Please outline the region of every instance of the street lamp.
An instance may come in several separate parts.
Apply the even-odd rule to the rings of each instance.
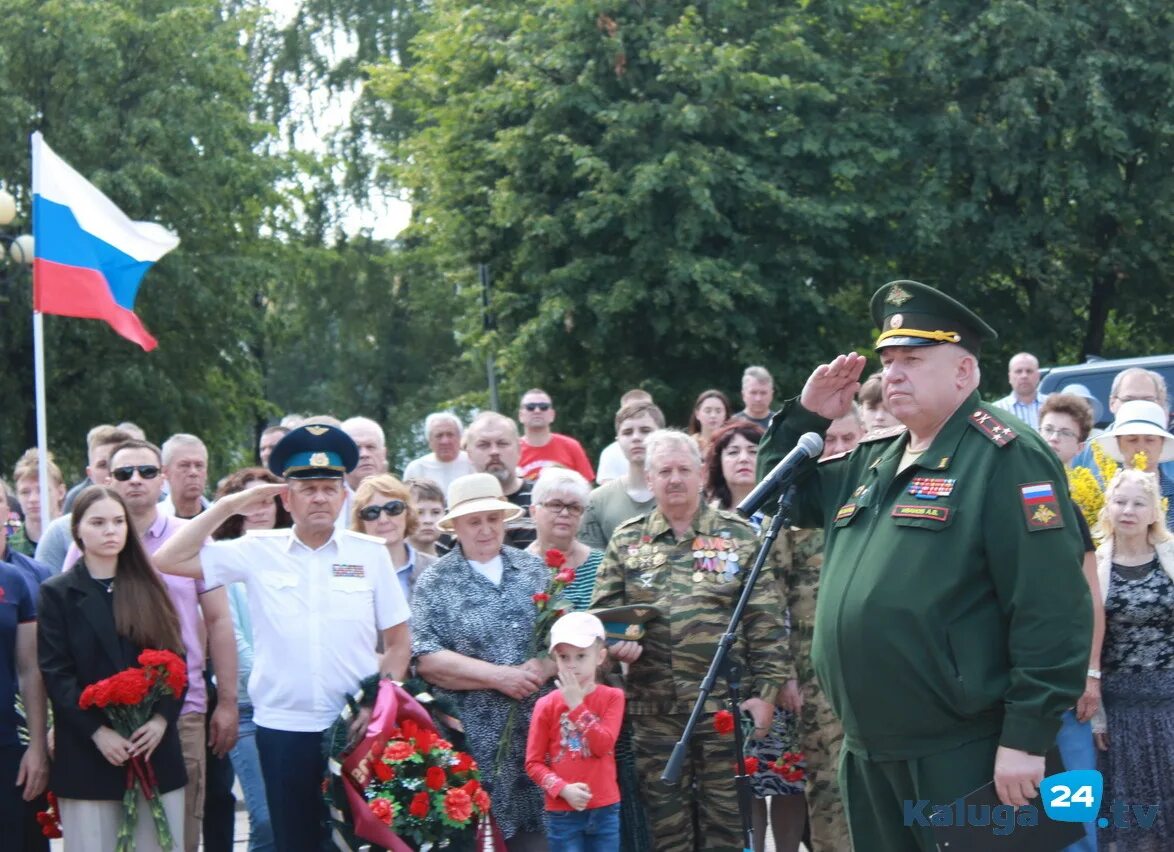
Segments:
[[[6,245],[8,249],[5,253],[12,262],[21,265],[31,265],[34,257],[34,239],[32,235],[26,233],[13,237],[0,230],[0,242]],[[0,188],[0,228],[4,228],[11,224],[17,216],[16,201],[13,195],[6,190]]]

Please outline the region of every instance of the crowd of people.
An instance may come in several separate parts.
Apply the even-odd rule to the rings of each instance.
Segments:
[[[46,849],[36,815],[54,791],[68,850],[113,850],[119,830],[128,759],[149,759],[179,847],[232,848],[235,777],[249,817],[249,850],[319,850],[328,845],[322,738],[365,676],[418,677],[456,708],[508,850],[743,850],[732,738],[719,721],[727,699],[716,690],[688,747],[679,785],[660,781],[758,550],[767,517],[733,511],[805,431],[823,435],[823,455],[798,488],[792,520],[766,557],[766,573],[750,594],[732,651],[742,683],[733,724],[745,724],[754,849],[830,851],[936,849],[934,828],[902,822],[902,800],[950,801],[989,781],[1006,805],[1033,800],[1048,750],[1057,747],[1067,768],[1101,768],[1107,799],[1159,805],[1148,829],[1109,823],[1098,839],[1123,851],[1169,849],[1174,841],[1174,563],[1174,449],[1162,376],[1137,368],[1117,375],[1108,404],[1114,425],[1095,434],[1100,402],[1079,385],[1041,396],[1038,360],[1022,352],[1009,362],[1010,397],[988,404],[977,398],[979,345],[994,332],[957,302],[915,282],[894,282],[873,300],[882,370],[867,378],[855,352],[818,368],[797,397],[775,412],[772,375],[756,365],[743,372],[740,411],[720,389],[700,392],[684,429],[673,429],[645,390],[624,393],[614,419],[615,439],[593,463],[577,439],[554,431],[554,398],[539,388],[523,393],[515,419],[486,410],[467,423],[449,411],[430,414],[424,424],[430,452],[392,474],[381,425],[365,417],[291,416],[262,432],[257,465],[224,473],[208,501],[208,452],[197,436],[176,433],[156,447],[132,422],[90,429],[85,478],[71,488],[50,459],[50,524],[42,528],[37,450],[28,450],[13,469],[10,522],[0,565],[0,833],[6,849]],[[78,700],[84,688],[133,664],[144,649],[171,649],[186,660],[188,688],[127,737]],[[534,648],[535,597],[548,588],[551,550],[575,573],[565,592],[574,610],[557,623],[546,648]],[[1091,525],[1068,495],[1067,467],[1091,470],[1104,506]],[[159,845],[143,806],[135,848]],[[1096,849],[1098,830],[1092,823],[1076,850]]]

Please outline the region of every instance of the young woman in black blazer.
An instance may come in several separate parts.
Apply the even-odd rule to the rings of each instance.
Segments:
[[[177,849],[183,849],[183,790],[186,780],[176,723],[183,698],[166,697],[157,704],[152,719],[126,739],[114,731],[102,709],[81,710],[78,701],[85,687],[136,664],[142,649],[165,649],[184,656],[177,616],[165,588],[129,524],[127,508],[119,495],[106,487],[92,486],[81,493],[73,506],[72,535],[84,556],[71,570],[42,583],[38,611],[38,659],[55,720],[55,750],[49,784],[58,797],[66,848],[70,852],[106,852],[113,849],[122,817],[122,799],[127,783],[126,761],[133,755],[145,756],[152,764]],[[141,851],[159,849],[150,812],[140,792],[135,848]]]

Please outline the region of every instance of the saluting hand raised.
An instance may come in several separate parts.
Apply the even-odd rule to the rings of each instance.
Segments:
[[[834,420],[848,413],[855,396],[860,387],[859,379],[866,363],[865,356],[852,352],[836,357],[831,363],[820,365],[809,377],[802,391],[800,402],[804,408],[829,420]]]

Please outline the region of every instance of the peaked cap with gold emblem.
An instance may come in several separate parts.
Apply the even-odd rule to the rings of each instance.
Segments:
[[[881,330],[875,345],[876,350],[893,346],[927,346],[955,342],[977,356],[983,341],[997,338],[996,332],[975,314],[959,302],[938,290],[913,280],[897,280],[884,285],[873,296],[870,304],[871,316]]]
[[[297,428],[286,434],[273,449],[268,462],[270,471],[276,475],[288,479],[340,479],[355,468],[358,462],[359,453],[355,442],[341,429],[328,425],[311,423]]]

